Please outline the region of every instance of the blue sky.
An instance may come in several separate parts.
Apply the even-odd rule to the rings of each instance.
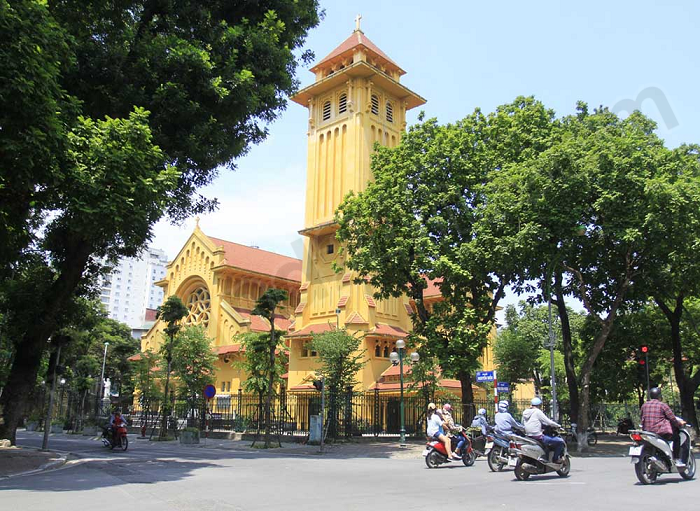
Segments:
[[[700,1],[666,2],[639,1],[535,2],[414,1],[362,0],[353,2],[321,1],[327,16],[308,36],[306,47],[315,52],[317,62],[349,36],[355,27],[355,15],[362,14],[361,27],[366,36],[407,72],[401,82],[428,100],[421,110],[443,123],[455,121],[479,107],[487,112],[519,95],[534,95],[561,116],[571,113],[580,99],[592,107],[602,105],[617,109],[644,96],[651,97],[641,103],[641,110],[659,123],[658,133],[672,148],[684,142],[700,142],[700,102],[698,90],[700,67],[698,62]],[[202,193],[221,200],[219,212],[201,217],[200,226],[209,235],[301,258],[299,230],[303,227],[307,110],[293,102],[269,128],[269,138],[238,161],[238,171],[224,173]],[[157,225],[153,244],[173,258],[195,226],[193,219],[178,227],[162,222]],[[313,74],[303,67],[297,73],[303,87],[313,82]],[[414,123],[420,109],[409,111],[408,123]]]

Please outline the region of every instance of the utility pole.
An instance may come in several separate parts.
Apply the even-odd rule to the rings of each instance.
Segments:
[[[104,376],[106,360],[107,350],[109,342],[104,342],[104,348],[103,361],[102,366],[101,375],[98,386],[98,391],[96,397],[95,411],[95,415],[98,416],[99,414],[99,403],[102,396],[103,391],[104,387]]]
[[[320,449],[320,453],[324,453],[324,426],[325,404],[325,376],[321,376],[321,409],[320,420],[321,426]]]
[[[56,361],[53,368],[53,374],[51,386],[49,402],[45,418],[44,431],[41,451],[48,451],[48,443],[51,426],[51,420],[55,389],[57,374],[57,368],[60,362],[61,343],[58,343]]]

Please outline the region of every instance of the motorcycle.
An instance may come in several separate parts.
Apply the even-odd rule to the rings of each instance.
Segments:
[[[105,447],[108,447],[113,450],[115,448],[121,448],[122,451],[126,451],[128,447],[128,443],[127,430],[126,426],[120,426],[118,427],[114,427],[111,436],[109,433],[109,428],[103,428],[102,442]]]
[[[509,466],[513,466],[516,478],[521,481],[527,480],[533,474],[543,474],[551,472],[556,472],[559,477],[566,477],[570,474],[571,461],[565,442],[562,456],[563,460],[560,464],[552,462],[553,452],[546,447],[542,442],[533,438],[519,435],[512,435],[509,446],[511,454],[514,455],[508,462]],[[557,432],[550,429],[545,429],[545,434],[549,436],[558,436]]]
[[[435,468],[442,464],[448,463],[447,458],[447,453],[444,444],[438,440],[430,439],[426,445],[426,449],[421,454],[425,457],[425,461],[428,468]],[[461,426],[457,426],[458,433],[454,436],[450,437],[452,453],[461,439],[466,440],[462,448],[461,459],[464,465],[468,467],[472,466],[475,462],[476,458],[476,454],[472,447],[471,441],[464,430]]]
[[[681,446],[680,453],[681,459],[685,465],[684,467],[677,467],[674,462],[672,452],[672,442],[666,440],[654,433],[638,430],[630,430],[630,436],[634,443],[629,450],[631,461],[635,466],[635,472],[639,482],[645,485],[654,484],[660,475],[667,473],[678,473],[684,480],[690,480],[694,478],[696,469],[696,462],[693,452],[693,446],[692,437],[687,426],[683,426],[679,432]]]
[[[628,435],[633,428],[634,430],[634,424],[631,418],[627,417],[620,419],[618,423],[617,428],[616,435]]]
[[[509,465],[509,461],[512,457],[514,459],[513,464],[514,466],[517,459],[514,454],[511,454],[510,447],[510,435],[500,435],[494,431],[487,436],[487,441],[485,447],[485,453],[488,465],[491,471],[495,472],[504,470],[502,469]],[[519,434],[523,433],[519,431],[515,432]]]

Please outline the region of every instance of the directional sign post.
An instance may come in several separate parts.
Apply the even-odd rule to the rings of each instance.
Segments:
[[[497,383],[497,390],[502,393],[509,392],[509,383],[507,382],[502,382],[502,381]]]
[[[495,371],[477,371],[476,374],[476,382],[493,382],[495,377],[494,372]]]

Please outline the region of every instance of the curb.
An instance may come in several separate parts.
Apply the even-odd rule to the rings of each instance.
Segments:
[[[17,473],[4,476],[0,476],[0,480],[5,480],[17,477],[31,475],[57,469],[65,465],[66,464],[71,453],[67,452],[53,451],[61,455],[60,459],[53,460],[43,464],[39,468]]]

